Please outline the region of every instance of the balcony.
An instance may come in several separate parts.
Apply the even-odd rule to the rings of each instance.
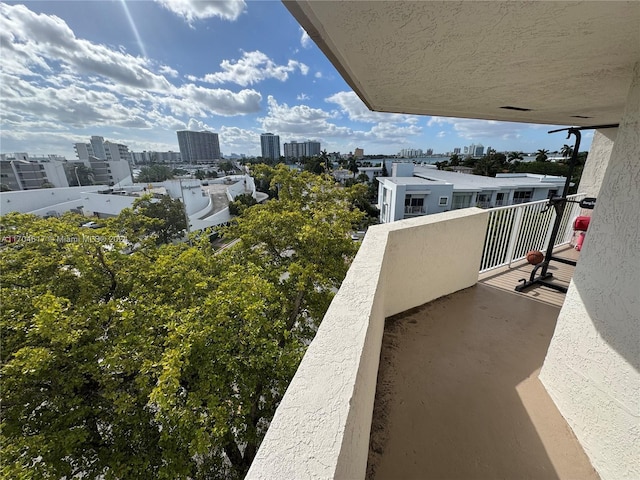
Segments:
[[[405,215],[409,216],[414,215],[424,215],[426,214],[426,210],[424,206],[415,206],[405,205],[404,210]]]
[[[289,387],[252,466],[247,478],[364,478],[369,459],[369,472],[405,472],[405,478],[416,478],[428,457],[443,460],[430,474],[432,478],[457,477],[460,467],[483,473],[484,477],[520,478],[535,464],[538,478],[596,478],[585,455],[537,379],[554,327],[561,301],[549,305],[513,291],[518,280],[501,292],[496,282],[500,269],[525,278],[532,267],[518,273],[518,258],[525,242],[535,245],[545,242],[554,213],[537,204],[489,210],[471,208],[370,227],[363,244]],[[545,457],[545,444],[566,454],[561,459]],[[466,467],[450,459],[458,455],[473,459]],[[393,365],[392,356],[413,354]],[[397,335],[396,327],[409,333],[404,340]],[[456,445],[459,435],[467,442]],[[404,397],[415,390],[415,397]],[[386,473],[376,478],[391,478]],[[399,410],[401,416],[389,416]]]
[[[553,333],[560,308],[516,294],[498,289],[480,282],[479,284],[404,313],[386,318],[371,431],[367,475],[369,479],[564,479],[599,479],[579,444],[538,378]]]

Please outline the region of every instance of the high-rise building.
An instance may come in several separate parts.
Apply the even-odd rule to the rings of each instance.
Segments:
[[[354,152],[354,157],[357,159],[362,159],[364,155],[364,150],[361,148],[356,148]]]
[[[280,137],[271,133],[265,133],[261,135],[261,148],[262,158],[278,160],[280,157]]]
[[[194,131],[184,130],[182,131],[177,131],[178,140],[182,161],[188,163],[205,163],[220,159],[221,157],[218,134],[207,131]]]
[[[125,161],[129,163],[133,161],[127,145],[106,141],[100,136],[92,136],[89,143],[75,143],[74,146],[78,159],[88,165],[90,158],[109,161]]]
[[[303,157],[312,157],[320,155],[320,142],[313,141],[309,141],[303,142],[292,142],[284,144],[284,155],[287,160],[292,159],[299,159]]]

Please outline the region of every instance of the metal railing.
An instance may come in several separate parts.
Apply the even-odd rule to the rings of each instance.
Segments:
[[[527,203],[490,209],[488,225],[480,268],[480,273],[496,268],[509,265],[514,262],[525,258],[527,252],[531,250],[539,250],[545,252],[551,233],[556,214],[554,208],[547,208],[548,200]],[[581,207],[576,203],[567,203],[560,226],[554,247],[569,243],[573,235],[572,219],[581,214]],[[579,201],[584,198],[586,194],[576,194],[567,196],[568,200]]]
[[[424,206],[405,206],[405,214],[422,215],[426,214],[426,211]]]

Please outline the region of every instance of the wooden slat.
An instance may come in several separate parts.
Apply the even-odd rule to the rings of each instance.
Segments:
[[[564,302],[565,294],[541,285],[532,286],[524,292],[516,292],[515,287],[520,284],[519,280],[524,278],[528,280],[534,267],[525,261],[521,261],[508,267],[504,267],[484,273],[480,277],[479,283],[483,284],[541,301],[550,305],[561,306]],[[573,274],[575,267],[567,264],[552,261],[549,266],[548,271],[553,274],[553,281],[564,286],[568,286]],[[570,246],[566,246],[553,252],[555,256],[578,261],[580,253]]]

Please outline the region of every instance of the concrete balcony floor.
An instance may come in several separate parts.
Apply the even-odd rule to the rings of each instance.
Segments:
[[[586,480],[599,478],[570,429],[558,411],[538,378],[556,323],[559,307],[513,292],[516,283],[507,291],[480,283],[472,287],[387,319],[384,333],[371,433],[367,479],[575,479]]]

